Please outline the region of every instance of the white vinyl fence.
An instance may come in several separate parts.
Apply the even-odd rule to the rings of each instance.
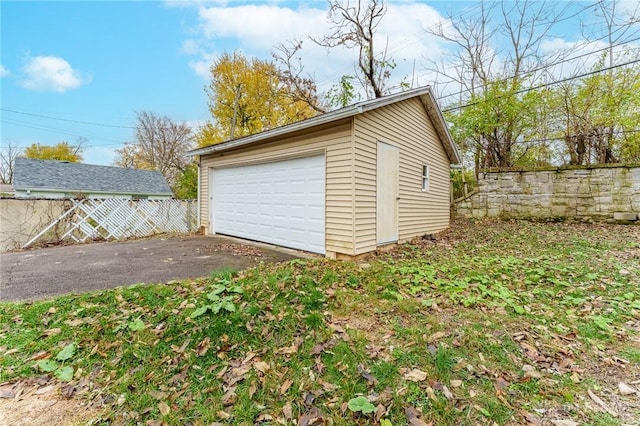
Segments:
[[[118,240],[136,237],[143,237],[161,233],[187,233],[196,231],[198,226],[198,212],[196,200],[146,200],[100,199],[35,200],[23,199],[2,199],[0,230],[1,238],[0,247],[3,251],[24,248],[39,244],[51,244],[65,241],[84,242],[95,240]]]

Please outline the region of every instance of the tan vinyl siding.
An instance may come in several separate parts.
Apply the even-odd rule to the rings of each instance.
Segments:
[[[355,164],[357,177],[355,181],[356,218],[355,253],[359,254],[375,249],[376,243],[376,176],[376,152],[377,140],[400,148],[399,180],[399,239],[403,240],[417,236],[443,230],[449,226],[449,193],[450,189],[449,160],[432,123],[419,99],[414,98],[374,110],[355,117]],[[430,186],[428,192],[422,192],[422,164],[430,165]]]
[[[278,160],[286,157],[311,155],[313,153],[324,152],[326,161],[325,192],[325,251],[353,255],[353,221],[352,217],[353,193],[353,180],[351,130],[351,119],[338,123],[334,123],[331,128],[275,141],[271,141],[217,154],[203,156],[201,160],[201,212],[202,224],[208,223],[209,217],[208,205],[209,199],[208,185],[209,181],[209,169],[213,167],[221,167]]]
[[[355,141],[354,150],[355,193],[354,204],[355,255],[375,250],[376,246],[376,179],[377,167],[376,160],[378,139],[374,133],[376,129],[366,124],[374,124],[365,118],[372,113],[368,113],[361,116],[356,116],[354,123],[354,137]]]

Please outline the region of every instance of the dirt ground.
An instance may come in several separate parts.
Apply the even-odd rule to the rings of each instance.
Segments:
[[[68,426],[85,424],[99,417],[102,410],[85,397],[89,394],[87,389],[69,389],[45,376],[41,376],[36,378],[7,384],[0,384],[0,426],[40,426],[51,425]]]
[[[245,269],[260,262],[275,262],[291,260],[304,254],[299,252],[222,236],[189,235],[185,236],[162,236],[136,241],[97,243],[63,246],[0,254],[0,301],[23,301],[49,298],[58,295],[93,291],[141,283],[165,283],[170,281],[209,276],[212,271],[222,268]]]

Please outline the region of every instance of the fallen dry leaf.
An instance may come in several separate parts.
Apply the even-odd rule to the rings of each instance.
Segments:
[[[526,422],[527,426],[542,426],[542,423],[540,419],[535,415],[529,412],[522,410],[519,412]]]
[[[620,382],[618,386],[618,387],[620,394],[625,396],[627,395],[631,395],[637,393],[637,390],[633,387],[623,382]]]
[[[275,353],[281,355],[290,355],[298,352],[299,347],[302,342],[302,338],[298,337],[291,346],[287,347],[284,347],[276,350]]]
[[[158,402],[158,407],[162,415],[165,416],[170,413],[170,407],[164,402],[160,402],[159,404]]]
[[[292,411],[292,406],[290,401],[286,401],[288,402],[283,406],[282,410],[284,417],[288,420],[292,419],[293,416]]]
[[[415,368],[404,374],[404,379],[409,381],[418,382],[426,380],[427,376],[427,373],[421,370]]]
[[[222,403],[226,406],[233,405],[237,399],[237,396],[235,392],[236,388],[232,387],[223,395],[222,399]]]
[[[284,395],[286,393],[293,383],[293,381],[289,379],[288,379],[281,385],[280,390],[280,395]]]
[[[317,344],[311,349],[310,354],[311,355],[317,355],[323,352],[327,349],[334,347],[336,344],[336,339],[331,339],[326,342],[321,343]]]
[[[156,400],[162,400],[167,398],[168,394],[165,392],[154,390],[152,390],[147,393]]]
[[[227,420],[227,419],[231,418],[231,414],[228,413],[222,410],[221,410],[216,413],[216,415],[217,417],[223,420]]]
[[[378,404],[376,408],[376,411],[374,415],[374,422],[379,423],[381,418],[385,415],[387,411],[386,407],[382,404]]]
[[[405,409],[405,414],[410,425],[415,426],[430,426],[431,424],[432,423],[427,423],[420,418],[421,414],[416,408],[412,407],[409,407]]]
[[[427,386],[425,390],[425,391],[430,399],[434,401],[438,400],[437,399],[437,397],[433,388],[429,386]]]
[[[61,328],[52,328],[44,331],[42,335],[44,337],[48,337],[57,335],[61,333]]]
[[[448,388],[448,387],[443,385],[442,387],[442,391],[446,398],[451,401],[455,399],[454,395],[452,393]]]
[[[505,389],[509,387],[510,385],[511,384],[502,377],[498,377],[494,382],[494,386],[497,392],[499,393],[503,393]]]
[[[197,345],[195,351],[197,356],[202,356],[206,354],[209,349],[210,345],[210,337],[207,336]]]
[[[448,333],[441,331],[435,333],[428,338],[428,341],[431,342],[436,341],[446,336],[447,336]]]
[[[535,369],[536,368],[530,365],[527,364],[523,365],[522,369],[524,372],[524,377],[535,378],[537,379],[542,378],[542,373],[541,373]]]
[[[270,365],[267,363],[263,361],[257,361],[253,363],[253,366],[255,370],[263,374],[264,374],[270,369]]]
[[[321,413],[317,407],[312,407],[308,412],[301,416],[298,420],[298,426],[308,426],[321,423],[323,421],[323,417]]]
[[[70,320],[66,320],[64,323],[69,326],[72,327],[76,327],[83,324],[84,322],[84,320],[79,318],[78,319]]]
[[[370,385],[374,385],[379,382],[378,381],[370,372],[366,370],[364,366],[360,363],[357,367],[357,370],[361,377],[365,379]]]
[[[267,422],[273,420],[273,418],[270,414],[266,413],[262,413],[264,414],[260,414],[256,419],[256,422]]]

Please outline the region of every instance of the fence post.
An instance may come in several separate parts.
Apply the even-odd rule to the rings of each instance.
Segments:
[[[187,228],[189,233],[193,232],[192,225],[192,200],[187,200],[187,207],[186,212],[187,218],[186,216],[187,222]]]

